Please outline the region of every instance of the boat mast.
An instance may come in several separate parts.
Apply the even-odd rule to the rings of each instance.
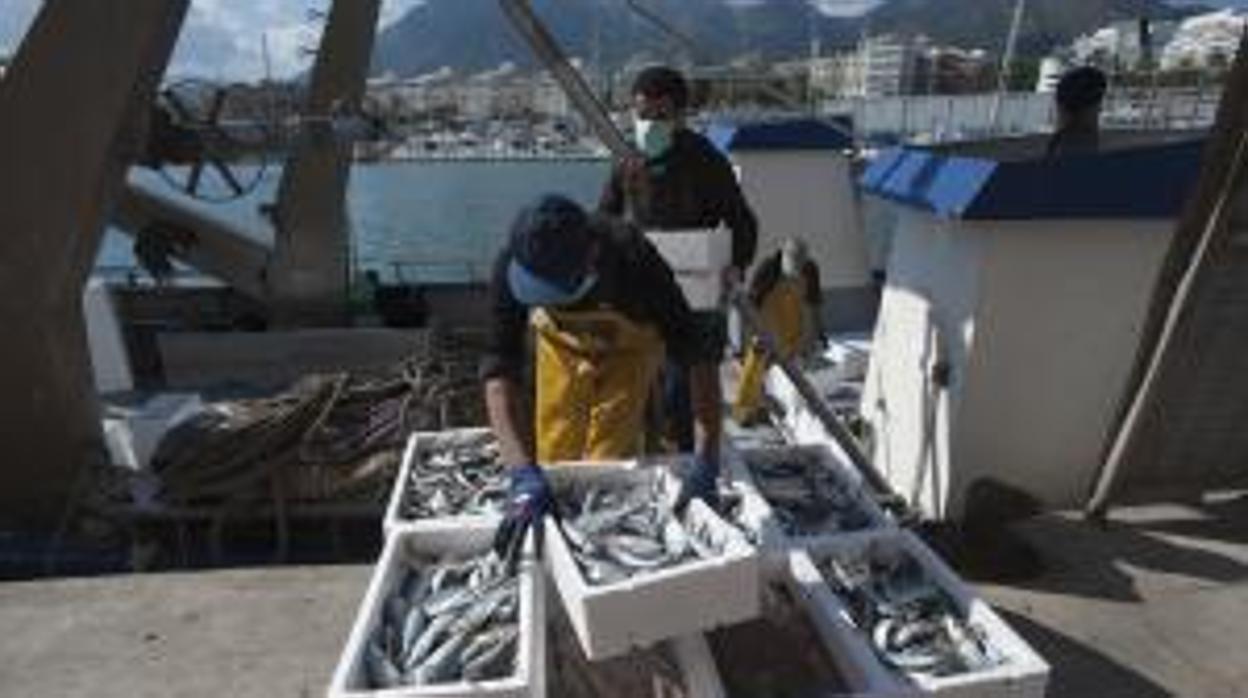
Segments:
[[[998,76],[997,92],[993,101],[990,116],[990,129],[995,135],[998,131],[1002,101],[1009,86],[1009,77],[1015,54],[1017,41],[1022,21],[1025,11],[1026,0],[1017,0],[1015,6]]]

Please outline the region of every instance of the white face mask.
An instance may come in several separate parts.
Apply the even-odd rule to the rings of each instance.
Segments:
[[[642,154],[649,158],[656,158],[667,152],[672,146],[674,126],[670,121],[635,118],[634,125],[635,141]]]
[[[784,276],[789,277],[795,277],[800,273],[801,261],[796,254],[790,254],[786,252],[781,254],[781,271]]]

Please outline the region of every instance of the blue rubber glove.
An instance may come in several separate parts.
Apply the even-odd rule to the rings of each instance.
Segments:
[[[678,514],[682,515],[692,499],[701,499],[713,508],[717,508],[719,502],[718,485],[718,479],[720,470],[718,461],[699,454],[694,459],[692,466],[683,473],[681,487],[674,509]]]
[[[552,492],[543,470],[540,466],[531,463],[511,469],[507,503],[505,507],[503,520],[496,530],[493,543],[494,550],[499,557],[507,562],[509,568],[514,570],[523,549],[524,541],[529,530],[534,532],[535,551],[539,556],[543,550],[544,519],[547,514],[557,514]]]

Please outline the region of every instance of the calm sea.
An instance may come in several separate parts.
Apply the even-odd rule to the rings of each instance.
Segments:
[[[544,192],[557,192],[593,207],[607,174],[608,163],[575,161],[549,162],[513,161],[509,162],[410,162],[355,165],[348,196],[352,228],[352,255],[356,269],[376,269],[387,279],[430,282],[483,278],[517,210]],[[258,240],[272,242],[272,232],[258,210],[259,205],[274,200],[281,171],[270,168],[252,194],[235,202],[213,205],[190,202],[195,208],[244,228]],[[97,264],[102,271],[114,273],[134,266],[130,239],[115,231],[108,232]],[[140,171],[134,177],[157,191],[178,195],[157,177]]]

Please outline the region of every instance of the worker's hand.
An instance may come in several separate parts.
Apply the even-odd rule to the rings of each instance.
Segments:
[[[558,516],[551,489],[541,466],[532,463],[512,468],[507,500],[503,519],[496,531],[493,544],[496,554],[508,564],[509,568],[514,569],[522,552],[527,534],[532,529],[534,536],[535,554],[540,556],[543,548],[544,519],[547,514]]]
[[[694,457],[693,465],[681,475],[681,487],[674,508],[678,515],[683,515],[690,501],[696,498],[704,501],[713,508],[718,508],[718,481],[720,469],[718,461],[700,454]]]

